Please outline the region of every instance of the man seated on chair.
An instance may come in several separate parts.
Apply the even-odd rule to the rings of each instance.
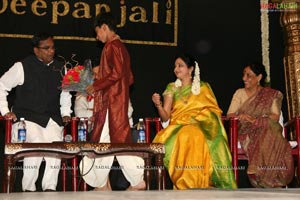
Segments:
[[[33,54],[20,61],[15,63],[0,79],[0,108],[1,114],[8,118],[12,118],[15,123],[12,125],[12,142],[17,142],[18,136],[17,123],[21,117],[25,118],[27,131],[26,142],[31,143],[45,143],[63,140],[63,122],[69,122],[71,118],[71,95],[67,92],[61,91],[60,88],[62,78],[61,74],[64,73],[64,65],[54,58],[55,53],[55,49],[53,37],[47,34],[37,34],[32,38]],[[57,183],[61,160],[56,158],[44,157],[26,157],[23,161],[23,172],[22,187],[23,191],[36,191],[36,183],[39,173],[39,168],[43,159],[46,161],[44,175],[42,181],[42,187],[43,191],[51,191],[56,190]],[[14,101],[12,111],[8,109],[7,94],[14,88],[16,88],[16,97]]]
[[[94,105],[93,112],[94,124],[93,131],[90,138],[91,142],[110,143],[132,143],[132,136],[128,116],[129,88],[133,81],[133,76],[130,64],[130,56],[126,48],[116,33],[116,21],[111,13],[102,13],[96,17],[95,23],[96,39],[105,43],[100,60],[100,67],[97,79],[93,84],[87,87],[86,91],[90,94],[94,94]],[[79,165],[81,173],[84,174],[83,178],[90,186],[95,187],[95,190],[112,190],[108,181],[108,175],[114,160],[113,155],[101,158],[91,159],[84,157]],[[143,180],[144,170],[144,160],[136,156],[116,156],[117,159],[126,178],[130,183],[128,190],[138,190],[145,189],[145,181]]]

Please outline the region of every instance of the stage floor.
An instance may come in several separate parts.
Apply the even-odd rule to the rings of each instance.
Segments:
[[[123,200],[151,200],[155,199],[160,200],[176,199],[181,200],[188,200],[211,199],[224,199],[228,200],[233,199],[270,199],[274,200],[278,199],[282,199],[286,200],[295,199],[299,200],[300,194],[300,188],[296,188],[292,189],[244,189],[230,190],[210,189],[188,190],[174,191],[176,190],[154,191],[117,191],[105,192],[101,191],[93,192],[95,191],[83,192],[44,192],[22,193],[14,193],[8,194],[0,193],[0,200],[38,200],[42,199],[53,200],[63,200],[86,199],[93,199],[116,200],[114,199]]]

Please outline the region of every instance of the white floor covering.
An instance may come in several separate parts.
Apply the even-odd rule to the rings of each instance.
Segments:
[[[155,190],[147,191],[112,191],[108,192],[101,191],[93,192],[95,191],[83,192],[43,192],[9,193],[11,194],[0,193],[0,200],[38,200],[42,199],[53,200],[65,200],[86,199],[91,200],[95,199],[108,200],[155,200],[153,199],[162,200],[176,199],[181,200],[218,199],[224,199],[228,200],[233,199],[270,199],[274,200],[279,199],[284,200],[295,199],[300,200],[300,188],[294,188],[292,189],[244,189],[230,190],[210,189],[188,190],[174,191],[176,190],[154,191]]]

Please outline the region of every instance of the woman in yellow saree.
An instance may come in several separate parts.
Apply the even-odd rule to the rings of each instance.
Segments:
[[[200,73],[198,63],[190,56],[185,54],[178,57],[175,62],[174,72],[178,79],[173,83],[169,83],[164,93],[164,104],[162,105],[160,95],[156,93],[153,94],[152,99],[157,108],[162,121],[164,122],[169,120],[169,125],[157,134],[153,142],[165,143],[166,153],[164,159],[164,164],[169,173],[175,189],[210,188],[214,187],[221,188],[237,188],[232,169],[231,160],[231,155],[228,146],[226,133],[221,120],[221,116],[222,112],[218,106],[216,99],[209,84],[204,82],[200,81]]]

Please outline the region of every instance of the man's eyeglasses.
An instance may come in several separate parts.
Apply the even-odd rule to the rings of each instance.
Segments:
[[[44,47],[38,47],[36,48],[42,49],[48,51],[49,49],[54,50],[56,50],[54,46],[46,46]]]

